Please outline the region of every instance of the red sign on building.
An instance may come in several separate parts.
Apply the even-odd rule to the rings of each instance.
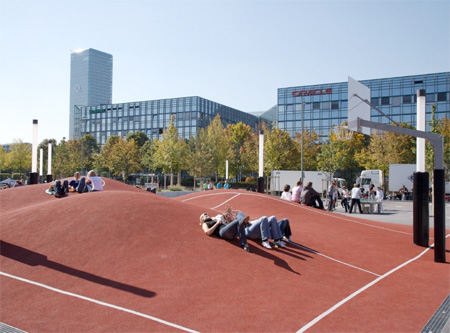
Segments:
[[[314,95],[318,95],[331,94],[332,92],[332,88],[329,88],[325,89],[319,89],[309,90],[293,91],[292,94],[293,97],[308,96]]]

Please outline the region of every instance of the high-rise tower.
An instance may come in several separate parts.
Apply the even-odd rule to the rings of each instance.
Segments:
[[[69,139],[75,139],[81,136],[80,130],[82,123],[80,108],[82,106],[105,104],[112,103],[112,81],[113,59],[112,55],[91,48],[80,51],[75,51],[71,53],[70,97]]]

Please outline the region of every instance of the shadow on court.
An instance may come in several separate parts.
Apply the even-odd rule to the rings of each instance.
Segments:
[[[70,275],[95,283],[110,287],[144,297],[150,298],[156,295],[154,292],[125,284],[105,278],[66,266],[47,259],[47,257],[39,253],[2,241],[0,241],[0,255],[30,266],[42,266]]]

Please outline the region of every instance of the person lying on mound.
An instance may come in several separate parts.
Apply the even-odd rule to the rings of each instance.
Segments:
[[[293,242],[290,238],[292,234],[290,229],[289,220],[285,219],[278,221],[276,217],[272,216],[268,218],[264,216],[252,221],[245,225],[245,237],[254,240],[258,239],[262,239],[262,246],[267,249],[272,249],[272,248],[268,240],[273,238],[273,245],[276,247],[286,247],[284,240],[288,242]],[[234,218],[232,212],[231,212],[224,216],[226,220],[230,220]]]
[[[220,238],[231,240],[236,239],[239,235],[240,245],[245,251],[250,252],[250,248],[247,242],[245,232],[245,225],[248,224],[249,218],[248,216],[244,216],[242,212],[238,212],[235,217],[232,213],[230,209],[229,209],[222,214],[220,214],[215,217],[211,217],[209,213],[204,213],[200,215],[200,225],[202,229],[206,235],[210,236],[214,235]],[[234,217],[231,221],[231,214]]]
[[[268,240],[270,238],[274,239],[273,246],[280,247],[286,247],[286,245],[282,239],[292,243],[291,234],[288,218],[278,221],[274,215],[269,218],[265,216],[248,223],[243,223],[244,233],[239,235],[241,245],[246,251],[250,250],[247,242],[247,238],[254,239],[262,239],[262,244],[265,248],[270,249],[272,248]],[[222,225],[235,225],[235,221],[244,216],[241,212],[235,212],[229,208],[224,213],[213,218],[207,213],[203,213],[200,217],[200,224],[207,235],[215,235],[224,238],[214,231]],[[235,234],[231,239],[237,238]],[[248,222],[248,217],[245,218]]]
[[[95,191],[102,191],[103,189],[102,181],[101,177],[97,176],[96,172],[94,170],[90,170],[87,175],[87,178],[83,177],[80,180],[77,190],[79,193]]]

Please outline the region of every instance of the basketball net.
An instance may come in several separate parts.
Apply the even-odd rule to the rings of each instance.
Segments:
[[[347,141],[351,140],[351,139],[353,135],[353,131],[349,130],[348,127],[349,126],[334,126],[333,129],[332,129],[335,135],[338,140],[343,140]]]

